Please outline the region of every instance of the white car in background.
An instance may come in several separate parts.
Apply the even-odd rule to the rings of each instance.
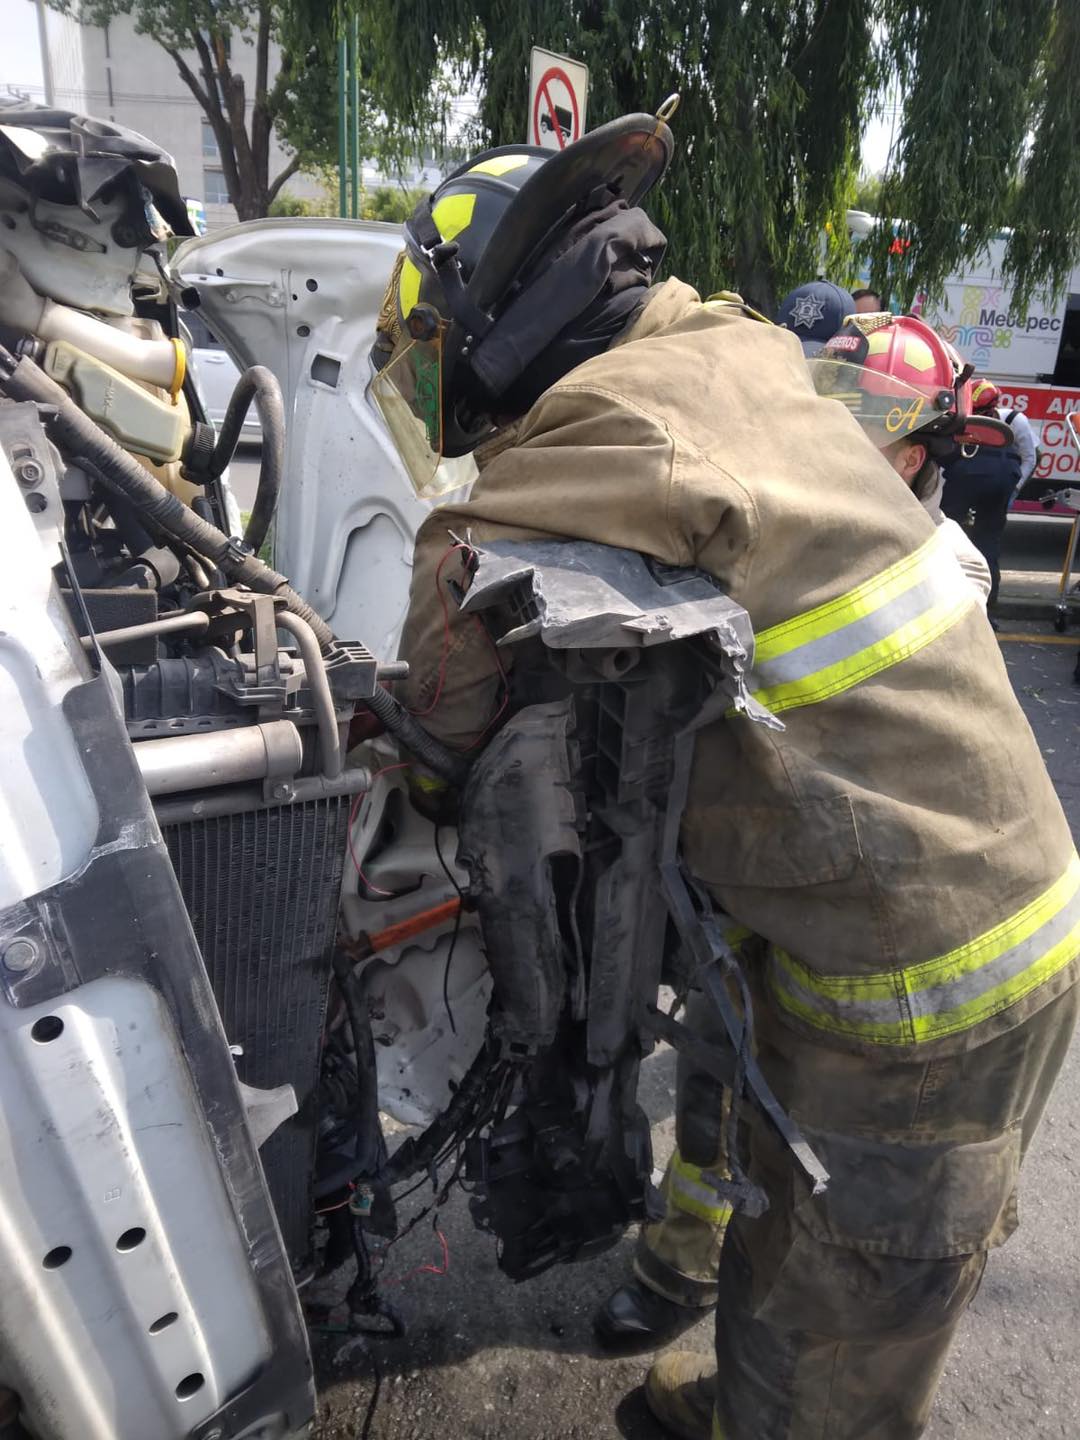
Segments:
[[[181,321],[190,334],[192,343],[191,354],[197,385],[207,418],[216,428],[220,428],[240,374],[237,366],[198,312],[185,310],[181,312]],[[241,443],[260,443],[261,429],[256,406],[252,405],[244,419],[241,432]]]

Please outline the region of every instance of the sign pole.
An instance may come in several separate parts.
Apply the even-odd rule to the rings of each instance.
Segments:
[[[358,219],[360,214],[359,181],[359,27],[358,15],[353,16],[351,31],[351,64],[350,87],[351,113],[351,218]]]
[[[344,219],[347,215],[347,68],[347,42],[343,32],[338,42],[338,167],[339,189],[339,216]]]

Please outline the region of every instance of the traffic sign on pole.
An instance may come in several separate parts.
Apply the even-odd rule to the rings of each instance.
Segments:
[[[588,67],[582,63],[534,46],[531,53],[529,113],[527,143],[559,151],[580,138],[584,132],[588,81]]]

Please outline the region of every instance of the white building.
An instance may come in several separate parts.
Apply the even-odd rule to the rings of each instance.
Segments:
[[[106,27],[83,26],[70,17],[53,11],[41,0],[37,0],[41,84],[19,85],[32,99],[108,119],[142,133],[174,157],[182,195],[204,202],[208,228],[236,222],[236,214],[229,201],[216,140],[199,104],[181,78],[172,59],[162,47],[147,36],[137,35],[131,17],[122,17]],[[249,101],[255,84],[255,50],[253,42],[236,36],[230,58],[234,71],[243,77]],[[296,173],[285,185],[288,192],[308,199],[321,196],[321,185],[311,177]],[[272,139],[270,161],[271,180],[287,165],[289,156]],[[185,57],[197,75],[198,58],[192,53]],[[271,79],[277,62],[277,50],[271,53]]]

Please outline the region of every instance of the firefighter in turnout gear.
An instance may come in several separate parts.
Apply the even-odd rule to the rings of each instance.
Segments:
[[[699,730],[680,844],[685,865],[721,909],[757,938],[745,958],[761,1070],[832,1176],[824,1193],[811,1193],[778,1134],[748,1109],[743,1119],[750,1173],[770,1202],[760,1219],[736,1212],[728,1225],[718,1269],[717,1369],[669,1352],[650,1371],[646,1397],[669,1434],[729,1440],[909,1440],[922,1434],[953,1333],[980,1280],[988,1253],[1016,1229],[1016,1177],[1075,1026],[1080,945],[1080,860],[983,611],[940,532],[851,414],[845,397],[817,394],[797,339],[728,298],[706,302],[677,278],[653,284],[664,241],[637,206],[664,170],[673,142],[661,120],[638,115],[599,129],[546,160],[524,149],[489,152],[461,169],[410,222],[388,330],[379,343],[378,397],[417,485],[430,488],[446,458],[472,453],[478,472],[470,497],[433,512],[420,530],[403,652],[412,666],[405,699],[446,744],[477,748],[506,711],[509,660],[447,597],[448,583],[468,584],[457,539],[578,539],[637,550],[672,566],[701,568],[750,613],[756,634],[751,690],[784,727],[779,730],[734,713]],[[964,373],[923,400],[946,435],[966,433]],[[679,1133],[687,1166],[715,1165],[715,1123]]]
[[[954,388],[963,366],[957,354],[923,320],[889,314],[855,315],[850,297],[840,326],[832,315],[824,320],[822,333],[799,336],[816,387],[823,395],[840,394],[899,476],[947,536],[951,553],[943,553],[942,565],[957,559],[982,603],[991,589],[987,564],[962,530],[939,509],[942,484],[936,459],[954,453],[958,443],[999,443],[1006,435],[997,425],[985,430],[976,418],[964,434],[938,434],[943,414],[930,406],[899,427],[893,411],[907,413],[917,400]],[[714,1146],[717,1158],[708,1166],[693,1166],[683,1158],[684,1142],[678,1141],[661,1186],[666,1208],[662,1221],[643,1227],[634,1264],[634,1277],[611,1295],[594,1320],[598,1336],[609,1348],[644,1344],[659,1345],[700,1318],[701,1310],[716,1304],[718,1260],[731,1210],[712,1177],[725,1178],[724,1130],[718,1121],[725,1099],[717,1083],[680,1056],[677,1075],[677,1133],[711,1123],[714,1140],[690,1145],[696,1153]],[[816,295],[820,282],[798,288],[781,304],[777,322],[799,333],[787,320],[807,293]],[[702,1030],[710,1024],[711,1008],[693,999],[693,1027]],[[745,944],[748,933],[728,925],[729,944]]]

